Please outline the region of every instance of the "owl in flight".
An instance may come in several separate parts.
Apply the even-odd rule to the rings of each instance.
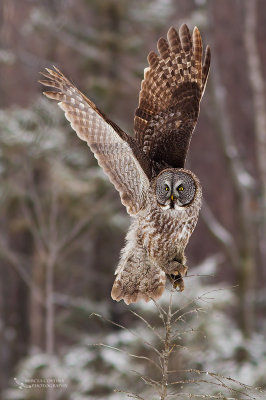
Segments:
[[[46,79],[39,82],[53,89],[44,93],[47,97],[57,100],[78,136],[87,143],[105,172],[120,194],[122,203],[132,217],[132,222],[126,237],[126,244],[121,252],[121,256],[111,294],[112,298],[118,301],[122,299],[128,304],[142,300],[158,299],[163,293],[167,276],[181,292],[184,288],[183,278],[187,272],[186,259],[184,253],[185,248],[197,222],[201,206],[202,194],[200,182],[194,173],[184,168],[186,158],[192,134],[198,118],[200,102],[206,85],[210,64],[210,48],[206,46],[204,63],[202,59],[202,42],[199,30],[195,26],[192,36],[184,23],[178,32],[172,27],[168,30],[167,40],[160,38],[157,44],[159,55],[151,51],[148,56],[149,67],[145,69],[139,97],[139,105],[135,112],[134,125],[135,137],[130,136],[121,129],[98,109],[95,104],[84,95],[56,68],[42,73]]]

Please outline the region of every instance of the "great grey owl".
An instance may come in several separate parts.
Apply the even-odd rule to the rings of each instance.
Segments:
[[[135,112],[134,126],[135,137],[129,136],[98,109],[93,102],[86,97],[56,68],[43,73],[46,79],[39,82],[54,89],[43,93],[48,97],[57,100],[78,136],[88,144],[104,171],[120,194],[122,203],[132,217],[132,222],[126,237],[126,244],[122,251],[111,295],[117,301],[124,299],[126,304],[143,300],[158,299],[165,289],[166,275],[181,292],[184,288],[183,278],[187,271],[186,260],[184,253],[185,248],[197,222],[201,206],[202,192],[198,178],[191,171],[184,169],[185,162],[192,134],[199,116],[199,105],[206,85],[210,64],[210,47],[206,47],[204,63],[202,59],[202,42],[199,30],[195,26],[192,36],[184,23],[178,32],[172,27],[168,30],[167,40],[160,38],[157,44],[159,55],[151,51],[148,56],[149,67],[144,70],[144,79],[141,84],[138,107]]]

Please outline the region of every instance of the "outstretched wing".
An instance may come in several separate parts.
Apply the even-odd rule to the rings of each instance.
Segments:
[[[97,159],[99,164],[103,169],[120,194],[122,203],[125,205],[129,214],[135,214],[144,206],[145,200],[145,195],[149,186],[149,165],[144,154],[134,139],[129,136],[110,120],[87,98],[55,67],[55,71],[46,68],[46,72],[41,73],[48,79],[39,81],[45,86],[52,87],[56,91],[47,91],[43,93],[48,97],[59,101],[59,106],[64,110],[66,118],[70,121],[72,127],[76,132],[78,136],[88,144]]]
[[[172,26],[167,33],[168,41],[162,38],[157,43],[159,56],[152,51],[148,56],[149,67],[145,69],[139,97],[139,105],[135,113],[134,125],[136,137],[141,146],[152,162],[155,173],[166,167],[180,168],[184,166],[192,134],[198,118],[200,101],[204,92],[210,65],[210,49],[207,45],[204,62],[202,66],[202,42],[199,30],[195,26],[192,39],[188,28],[185,24],[180,27],[179,34]]]

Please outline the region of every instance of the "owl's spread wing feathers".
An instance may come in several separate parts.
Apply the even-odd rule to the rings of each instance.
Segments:
[[[149,67],[145,69],[139,97],[139,105],[135,112],[134,127],[137,139],[144,151],[150,157],[155,173],[166,167],[183,168],[192,135],[198,118],[200,101],[204,92],[210,65],[210,49],[207,45],[203,66],[202,62],[202,43],[199,31],[195,26],[192,37],[188,28],[185,24],[180,27],[179,34],[172,26],[167,33],[168,41],[162,38],[157,43],[159,56],[152,51],[148,56]]]
[[[129,214],[135,214],[145,205],[145,194],[149,186],[149,168],[144,155],[138,147],[137,143],[110,120],[88,99],[55,67],[55,71],[47,69],[47,72],[41,73],[48,79],[39,81],[45,86],[51,87],[57,91],[47,91],[43,93],[48,97],[59,101],[59,106],[64,110],[66,118],[70,121],[72,127],[76,132],[80,139],[86,141],[97,159],[99,164],[103,169],[120,194],[122,203],[125,205]]]

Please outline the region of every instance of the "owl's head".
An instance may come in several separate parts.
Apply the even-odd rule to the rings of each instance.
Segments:
[[[165,210],[172,209],[179,209],[182,207],[189,206],[193,201],[197,191],[198,183],[195,179],[195,175],[189,171],[182,169],[168,169],[161,172],[158,176],[156,182],[156,196],[157,202],[160,207]]]

